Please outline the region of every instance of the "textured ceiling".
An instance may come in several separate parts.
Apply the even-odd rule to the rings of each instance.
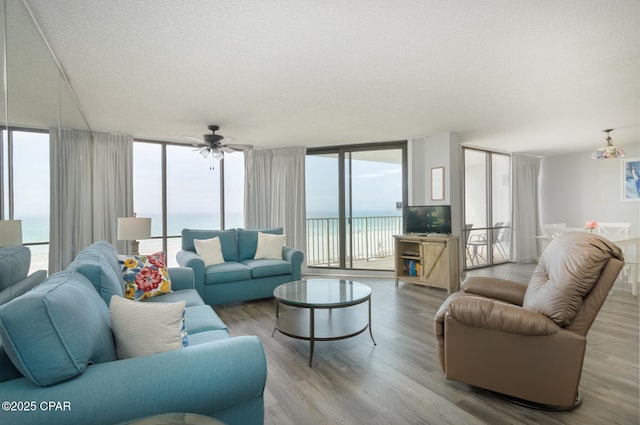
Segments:
[[[185,141],[183,135],[201,136],[211,122],[221,126],[220,133],[260,147],[331,145],[422,137],[453,130],[468,144],[507,151],[548,155],[592,149],[604,143],[603,128],[616,128],[612,138],[620,146],[640,143],[640,1],[615,0],[515,1],[508,0],[398,1],[286,1],[27,0],[52,48],[62,64],[93,131],[125,132],[141,138]]]

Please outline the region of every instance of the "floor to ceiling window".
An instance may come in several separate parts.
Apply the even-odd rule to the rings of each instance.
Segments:
[[[8,220],[13,219],[22,221],[22,236],[23,244],[29,247],[32,254],[30,271],[48,269],[50,197],[49,152],[49,135],[47,131],[40,131],[15,128],[3,129],[0,142],[2,149],[2,162],[0,166],[2,170],[1,187],[2,197],[0,219]]]
[[[147,141],[134,141],[133,175],[134,183],[134,209],[138,217],[152,217],[152,239],[140,242],[140,252],[145,253],[156,252],[162,250],[166,251],[168,264],[172,266],[176,265],[176,254],[181,248],[181,232],[183,228],[204,229],[214,229],[242,227],[244,211],[244,154],[226,154],[222,161],[206,159],[193,150],[193,146]],[[224,169],[224,186],[221,177]],[[234,192],[227,196],[226,191]]]
[[[401,142],[386,143],[311,149],[307,151],[306,169],[307,241],[307,266],[350,269],[393,270],[393,235],[402,233],[402,204],[406,198],[406,142]]]
[[[224,171],[222,175],[224,177],[223,190],[224,195],[223,200],[222,209],[224,213],[222,224],[225,229],[244,227],[244,185],[245,181],[244,166],[244,153],[239,152],[225,154],[224,161],[221,165]]]
[[[465,245],[465,268],[471,268],[509,262],[511,221],[511,171],[510,155],[464,147],[463,151],[464,155],[464,214],[465,220],[463,241]]]

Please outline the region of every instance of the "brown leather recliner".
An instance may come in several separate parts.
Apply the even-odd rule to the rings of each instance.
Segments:
[[[552,240],[544,251],[528,285],[492,277],[470,277],[463,282],[460,292],[450,295],[435,315],[435,329],[441,366],[446,378],[509,396],[519,402],[541,408],[570,409],[580,404],[581,398],[578,391],[586,345],[586,335],[621,269],[624,261],[620,248],[606,239],[589,233],[574,232],[565,234]]]

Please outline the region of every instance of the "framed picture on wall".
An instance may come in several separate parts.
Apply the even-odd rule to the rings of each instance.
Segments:
[[[444,167],[435,167],[431,169],[431,200],[436,201],[443,200],[445,199],[444,192]]]
[[[640,157],[634,158],[623,158],[621,162],[622,164],[622,197],[623,201],[640,201]]]

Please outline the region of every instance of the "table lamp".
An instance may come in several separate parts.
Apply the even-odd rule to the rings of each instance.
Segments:
[[[22,235],[21,220],[0,220],[0,247],[22,245]]]
[[[151,218],[137,218],[134,212],[134,217],[119,217],[118,219],[117,240],[131,240],[131,250],[133,255],[139,255],[139,244],[138,240],[143,239],[149,239],[151,235]]]

